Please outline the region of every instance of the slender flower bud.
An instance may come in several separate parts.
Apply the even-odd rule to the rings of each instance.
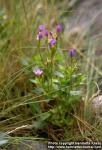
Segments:
[[[39,25],[38,30],[40,31],[44,31],[45,30],[45,26],[43,25]]]
[[[74,57],[75,55],[75,51],[72,47],[69,51],[69,55],[70,57]]]
[[[48,37],[48,30],[45,30],[44,33],[45,36]]]
[[[56,42],[56,40],[52,38],[48,40],[50,41],[48,43],[50,48],[54,47],[54,46]]]
[[[44,72],[40,69],[38,68],[34,70],[33,73],[37,76],[41,76],[43,73]]]
[[[49,33],[50,38],[53,38],[53,34],[50,30],[50,35]]]
[[[41,40],[43,37],[43,33],[42,32],[38,32],[37,36],[37,40]]]
[[[59,23],[56,27],[56,32],[59,33],[62,31],[62,25],[60,24]]]

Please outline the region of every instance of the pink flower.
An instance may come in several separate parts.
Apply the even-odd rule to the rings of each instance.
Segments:
[[[40,69],[38,68],[34,70],[33,73],[37,76],[41,76],[43,73],[44,72]]]

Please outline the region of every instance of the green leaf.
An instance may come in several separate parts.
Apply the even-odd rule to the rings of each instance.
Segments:
[[[54,90],[59,90],[59,86],[55,83],[53,83],[53,86]]]
[[[33,114],[35,115],[35,113],[41,113],[41,111],[39,103],[28,103],[28,104],[30,107]]]
[[[70,97],[68,101],[68,104],[76,104],[79,100],[80,102],[81,92],[81,91],[70,91]]]
[[[55,71],[55,75],[61,78],[64,78],[64,76],[61,72]]]
[[[61,50],[58,54],[57,52],[56,59],[57,61],[61,61],[62,63],[63,59],[62,51]]]
[[[72,117],[68,116],[65,121],[66,125],[70,125],[68,126],[73,125],[74,121]]]
[[[60,82],[56,79],[52,79],[53,83],[57,83]]]
[[[76,80],[74,81],[80,84],[81,83],[84,81],[85,81],[86,77],[80,73],[78,74],[76,74],[72,75],[72,79]]]
[[[50,116],[51,115],[48,111],[47,113],[42,113],[42,114],[38,120],[36,122],[35,120],[33,125],[36,129],[40,129],[43,128],[46,124],[47,122],[46,121]]]
[[[80,90],[78,91],[70,91],[70,95],[72,96],[81,95],[82,92]]]
[[[37,80],[31,79],[29,79],[31,83],[37,84],[38,83]]]
[[[35,88],[35,90],[33,90],[34,93],[38,95],[43,94],[44,93],[44,89],[42,88]]]
[[[42,122],[43,121],[47,119],[51,116],[51,113],[49,112],[45,113],[43,113],[40,118],[41,118]]]
[[[38,121],[34,121],[33,126],[35,129],[42,129],[46,124],[47,123],[41,120],[36,120]]]

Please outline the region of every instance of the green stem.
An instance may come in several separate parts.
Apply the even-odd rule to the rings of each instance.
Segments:
[[[39,54],[42,62],[43,62],[43,58],[41,54],[41,53],[40,49],[41,51],[40,44],[40,39],[38,42],[37,48],[38,47]]]
[[[52,78],[53,72],[53,57],[51,55],[51,88],[52,90],[53,83],[52,79],[54,78]]]

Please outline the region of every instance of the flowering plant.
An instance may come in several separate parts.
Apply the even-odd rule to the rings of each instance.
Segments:
[[[34,115],[36,114],[40,114],[40,117],[36,118],[36,120],[33,125],[37,128],[42,128],[45,126],[49,125],[49,124],[53,126],[54,125],[59,127],[66,126],[73,123],[73,119],[72,114],[74,114],[76,110],[76,104],[78,104],[81,99],[81,87],[84,80],[84,76],[80,73],[79,72],[79,66],[76,56],[77,58],[76,52],[74,48],[71,48],[64,53],[59,46],[60,39],[62,30],[62,26],[58,23],[56,26],[55,32],[48,31],[48,29],[46,29],[44,25],[40,25],[38,28],[37,39],[37,49],[36,53],[33,57],[33,60],[35,65],[32,72],[32,77],[30,80],[34,86],[33,90],[31,91],[34,93],[36,101],[32,101],[30,105],[33,110]]]

